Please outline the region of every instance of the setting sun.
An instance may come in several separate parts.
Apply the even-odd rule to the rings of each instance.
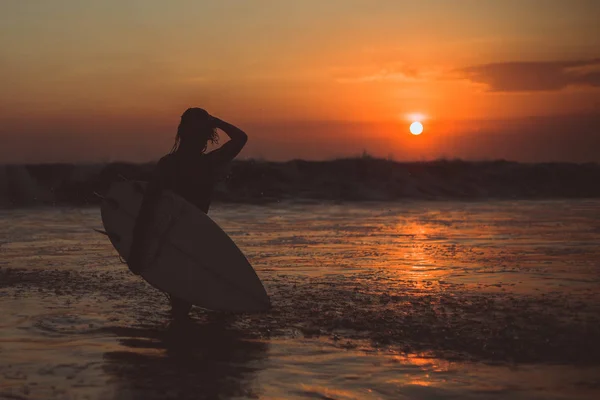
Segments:
[[[410,126],[410,132],[414,135],[420,135],[423,131],[423,126],[421,122],[415,121]]]

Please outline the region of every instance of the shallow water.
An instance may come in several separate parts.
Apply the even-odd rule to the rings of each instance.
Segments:
[[[216,205],[210,214],[232,237],[254,265],[273,301],[270,313],[254,315],[226,315],[194,309],[191,324],[169,325],[167,299],[123,266],[107,239],[90,228],[101,228],[99,210],[57,208],[0,210],[0,398],[33,399],[274,398],[365,399],[440,398],[599,398],[600,389],[600,201],[426,202],[341,204],[285,203],[270,206]]]

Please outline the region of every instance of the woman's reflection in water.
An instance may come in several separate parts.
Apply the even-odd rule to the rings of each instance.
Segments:
[[[214,399],[236,397],[260,397],[253,386],[256,371],[261,369],[268,350],[268,343],[250,338],[245,330],[235,330],[225,318],[204,322],[191,321],[173,323],[167,329],[143,328],[115,328],[110,331],[121,337],[120,342],[131,349],[105,353],[104,371],[111,376],[115,392],[113,397],[121,399]]]

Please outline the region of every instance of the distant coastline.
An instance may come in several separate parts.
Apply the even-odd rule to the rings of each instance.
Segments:
[[[327,161],[313,161],[295,160],[284,162],[276,162],[253,160],[237,160],[233,162],[224,179],[216,188],[214,198],[215,202],[233,202],[257,204],[278,201],[308,199],[327,201],[391,201],[405,199],[444,200],[600,198],[600,163],[541,163],[533,164],[504,161],[478,161],[444,160],[417,162],[398,162],[365,156]],[[119,162],[104,164],[66,164],[0,165],[0,207],[5,208],[42,205],[71,206],[99,206],[99,200],[93,192],[104,193],[113,181],[122,179],[148,180],[155,163],[140,164]]]

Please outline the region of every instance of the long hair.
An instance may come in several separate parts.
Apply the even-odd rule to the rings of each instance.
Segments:
[[[216,127],[212,126],[210,122],[211,117],[206,111],[200,108],[189,108],[182,114],[175,138],[175,142],[171,150],[171,154],[176,152],[183,146],[194,143],[203,143],[203,147],[201,153],[205,152],[208,146],[208,142],[217,145],[219,138]]]

